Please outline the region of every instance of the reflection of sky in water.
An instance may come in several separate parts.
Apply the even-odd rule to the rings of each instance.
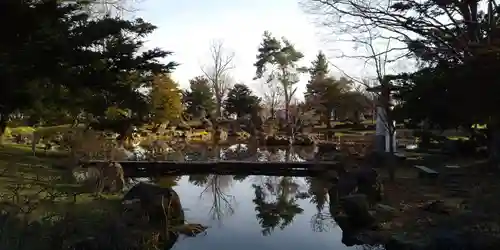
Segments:
[[[193,238],[180,237],[173,249],[179,250],[198,249],[212,249],[216,250],[233,249],[248,250],[263,249],[285,249],[289,250],[318,249],[353,249],[344,245],[341,241],[342,233],[328,213],[328,203],[319,214],[315,204],[310,203],[310,198],[300,199],[299,194],[307,193],[308,187],[305,178],[252,176],[247,178],[243,182],[234,180],[232,176],[211,176],[205,185],[197,186],[189,183],[189,177],[182,177],[174,189],[178,192],[185,210],[188,223],[199,223],[212,227],[207,230],[207,235],[203,235]],[[303,161],[314,160],[317,148],[296,147],[282,148],[260,148],[247,144],[236,144],[229,146],[221,147],[215,146],[187,147],[176,152],[167,152],[160,158],[164,160],[185,161],[233,160],[242,161],[278,162],[289,161]],[[303,209],[302,213],[296,214],[292,222],[281,231],[280,227],[282,221],[267,237],[262,234],[263,229],[257,217],[257,206],[253,201],[256,197],[256,189],[252,185],[262,186],[263,196],[262,202],[266,204],[276,203],[278,194],[282,194],[283,200],[297,204]],[[323,232],[313,231],[313,227],[317,228],[321,226],[312,222],[322,222],[322,228],[327,229]],[[141,159],[138,155],[145,152],[137,150],[132,158]],[[275,211],[275,207],[265,210],[261,204],[258,211]],[[136,181],[144,181],[148,178],[136,178]],[[280,183],[289,183],[285,189]],[[318,214],[323,215],[323,220],[319,219]]]
[[[256,197],[251,184],[263,184],[270,178],[257,176],[249,177],[242,182],[232,180],[231,176],[220,176],[217,183],[213,182],[201,187],[188,183],[188,177],[183,177],[174,188],[179,194],[181,201],[186,212],[186,217],[189,223],[199,223],[210,226],[206,234],[193,238],[180,237],[173,249],[179,250],[196,249],[235,249],[248,250],[285,249],[289,250],[318,249],[327,249],[331,250],[342,249],[352,249],[345,246],[341,243],[341,231],[328,216],[329,221],[323,221],[329,225],[330,230],[326,232],[313,232],[311,222],[317,212],[315,204],[310,203],[308,199],[298,199],[297,203],[304,211],[296,216],[293,222],[282,231],[278,227],[268,236],[263,236],[261,227],[256,217],[255,204],[251,201]],[[225,213],[234,213],[214,218],[223,218],[219,220],[214,219],[213,204],[218,205]],[[307,188],[304,178],[293,178],[298,185],[297,191],[303,191]],[[224,199],[232,204],[232,210],[227,208],[227,201],[225,204],[218,195],[224,195]],[[276,183],[279,177],[272,177],[271,182]],[[327,205],[323,212],[328,214]],[[219,185],[217,191],[214,183]]]
[[[228,146],[209,146],[187,147],[181,150],[176,150],[169,148],[163,154],[154,156],[156,160],[190,161],[230,160],[260,162],[272,161],[277,162],[291,161],[296,162],[314,160],[317,152],[317,148],[306,147],[272,148],[263,148],[255,147],[252,149],[248,144],[235,144]],[[148,151],[140,147],[136,147],[135,149],[129,150],[121,149],[129,160],[148,160]]]

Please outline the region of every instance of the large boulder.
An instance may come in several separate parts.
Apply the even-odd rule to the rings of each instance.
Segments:
[[[382,200],[383,192],[383,185],[380,180],[377,171],[374,169],[366,167],[363,167],[352,171],[340,171],[344,169],[339,169],[339,174],[338,172],[335,179],[329,178],[328,182],[329,181],[336,183],[334,187],[337,197],[341,198],[354,194],[362,194],[366,195],[368,200],[370,204],[374,204]]]
[[[302,146],[308,146],[315,145],[316,142],[315,137],[309,134],[299,134],[294,137],[293,145]]]
[[[348,172],[340,174],[339,175],[338,180],[336,186],[338,197],[341,198],[345,196],[347,196],[356,192],[358,187],[358,181],[357,177],[354,173]]]
[[[141,182],[130,189],[123,197],[122,203],[129,216],[126,218],[130,221],[137,218],[137,216],[146,215],[149,223],[162,225],[175,226],[184,224],[184,212],[178,194],[171,187],[161,187],[157,185],[145,183]]]
[[[83,185],[83,186],[87,192],[92,192],[99,193],[103,192],[116,193],[122,191],[125,185],[124,172],[122,166],[116,162],[111,161],[91,166],[83,167],[79,167],[72,169],[72,174],[76,182]]]
[[[383,194],[383,185],[380,180],[378,172],[375,169],[367,167],[363,167],[356,170],[355,173],[356,179],[357,177],[358,192],[366,195],[370,203],[375,203],[381,201]]]
[[[353,194],[340,198],[340,204],[342,209],[344,213],[347,217],[350,225],[354,228],[367,228],[373,226],[375,223],[375,219],[369,211],[369,205],[368,200],[366,195],[362,194]]]
[[[265,139],[265,145],[270,146],[287,146],[291,144],[292,143],[290,138],[286,136],[273,135],[271,136],[267,136]]]
[[[119,163],[112,161],[102,165],[101,168],[102,178],[101,191],[110,192],[114,193],[122,191],[125,185],[124,173],[123,168]]]

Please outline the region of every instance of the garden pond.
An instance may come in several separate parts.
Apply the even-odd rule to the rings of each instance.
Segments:
[[[206,233],[193,238],[180,237],[172,249],[195,249],[208,247],[212,249],[304,249],[352,249],[356,246],[346,246],[342,241],[342,232],[331,215],[328,193],[322,181],[312,177],[274,176],[248,176],[243,173],[239,175],[197,175],[169,176],[150,178],[130,178],[130,184],[139,181],[154,182],[162,186],[172,187],[179,195],[188,223],[197,223],[208,226]],[[317,159],[318,149],[314,147],[260,148],[251,149],[244,143],[230,146],[220,147],[201,147],[185,149],[180,152],[172,151],[162,155],[162,160],[201,161],[220,160],[296,162]],[[131,159],[144,159],[144,151],[140,149],[129,155]]]
[[[169,182],[179,195],[186,214],[186,218],[189,223],[199,223],[210,227],[205,234],[192,238],[180,238],[172,249],[199,249],[203,248],[218,249],[301,249],[351,249],[342,243],[342,232],[330,214],[327,194],[318,190],[314,191],[315,179],[309,178],[254,176],[230,176],[207,175],[203,176],[184,176],[172,178]],[[160,178],[159,182],[166,181]]]

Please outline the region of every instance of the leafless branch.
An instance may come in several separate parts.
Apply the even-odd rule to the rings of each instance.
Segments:
[[[221,176],[211,175],[207,184],[206,185],[205,189],[200,193],[200,199],[204,194],[209,193],[211,194],[212,202],[212,206],[209,212],[211,215],[212,219],[221,222],[224,217],[234,214],[234,208],[233,206],[235,202],[235,197],[224,192],[223,189],[224,183],[221,183]],[[228,181],[232,182],[232,179]]]
[[[367,30],[380,31],[385,35],[387,34],[398,39],[393,39],[404,43],[424,37],[434,42],[425,44],[426,49],[441,54],[450,60],[460,62],[474,53],[476,45],[487,42],[488,39],[482,39],[477,35],[480,13],[491,13],[496,0],[478,1],[450,1],[441,3],[415,0],[399,1],[389,0],[302,0],[301,4],[306,12],[316,17],[319,25],[327,28],[335,34],[366,34]],[[498,20],[489,20],[492,24]]]
[[[221,117],[221,110],[224,97],[231,86],[234,83],[229,73],[234,67],[233,61],[235,56],[234,52],[228,52],[228,50],[224,48],[224,44],[222,40],[213,41],[210,47],[211,62],[207,65],[201,66],[201,69],[206,78],[209,80],[213,89],[216,100],[217,106],[217,117]]]
[[[94,15],[99,16],[107,15],[124,17],[123,16],[128,13],[133,13],[139,10],[136,6],[145,0],[65,0],[68,2],[75,2],[86,3],[87,9],[88,12]]]
[[[282,89],[281,83],[277,80],[268,81],[265,77],[266,81],[260,81],[259,92],[262,96],[262,100],[265,108],[269,109],[271,119],[274,118],[275,111],[283,106],[284,102],[284,92]]]

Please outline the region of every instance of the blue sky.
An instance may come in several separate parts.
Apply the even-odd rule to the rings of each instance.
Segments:
[[[258,0],[187,0],[183,1],[163,0],[144,0],[136,7],[140,10],[134,14],[141,17],[159,27],[148,39],[147,47],[158,47],[172,51],[176,54],[170,58],[181,64],[173,75],[182,87],[187,87],[189,79],[201,74],[200,66],[208,62],[210,41],[223,39],[225,47],[235,53],[235,68],[232,72],[233,78],[238,82],[246,83],[256,91],[261,84],[252,80],[255,73],[253,64],[264,31],[268,30],[278,37],[285,36],[295,44],[297,48],[305,54],[302,65],[309,65],[319,50],[324,50],[328,56],[329,45],[324,42],[324,37],[319,35],[319,31],[309,16],[303,13],[300,8],[297,0],[274,0],[270,1]],[[353,63],[337,59],[335,63],[352,72],[357,67]],[[305,90],[306,75],[299,84],[299,92]]]

